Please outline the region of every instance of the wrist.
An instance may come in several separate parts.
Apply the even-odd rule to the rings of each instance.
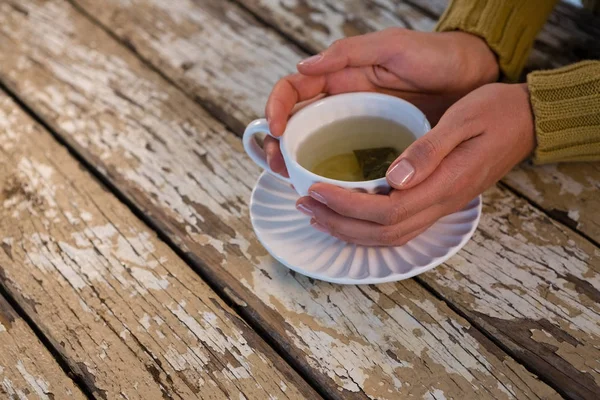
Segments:
[[[484,39],[478,36],[467,32],[459,31],[451,31],[440,33],[451,39],[454,45],[453,49],[458,55],[463,70],[472,85],[471,90],[489,83],[497,82],[500,77],[500,70],[498,58],[497,56]]]

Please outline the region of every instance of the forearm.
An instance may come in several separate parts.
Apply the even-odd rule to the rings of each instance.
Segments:
[[[553,70],[543,71],[537,71],[529,74],[527,79],[532,107],[534,113],[537,144],[534,157],[534,161],[539,164],[546,163],[568,161],[591,161],[600,160],[600,61],[584,61],[569,66]]]
[[[436,30],[441,31],[461,30],[482,37],[497,56],[499,65],[505,79],[511,81],[517,81],[526,62],[536,36],[541,29],[557,1],[551,0],[452,0],[438,23]]]

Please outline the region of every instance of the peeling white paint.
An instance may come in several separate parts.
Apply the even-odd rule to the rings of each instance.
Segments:
[[[30,240],[39,249],[28,253],[29,261],[44,271],[51,271],[56,268],[74,288],[81,289],[87,285],[86,280],[93,282],[102,282],[111,277],[115,277],[125,288],[131,286],[137,287],[142,294],[147,290],[165,290],[169,285],[169,281],[164,277],[159,276],[151,270],[146,268],[154,268],[159,264],[153,257],[154,248],[151,242],[151,235],[147,232],[135,233],[130,237],[122,237],[111,223],[99,226],[87,228],[80,232],[73,232],[71,236],[75,243],[59,242],[57,250],[47,235],[32,234]],[[125,277],[127,273],[124,261],[136,265],[129,268],[132,278]],[[135,250],[132,244],[139,248]]]
[[[541,167],[546,170],[547,173],[543,175],[540,175],[545,183],[550,183],[550,179],[551,180],[559,185],[560,189],[559,196],[561,196],[568,193],[574,196],[579,196],[584,189],[583,185],[575,180],[570,176],[561,172],[559,169],[557,164],[548,164]]]
[[[228,375],[228,371],[230,371],[233,376],[233,379],[237,380],[238,379],[246,379],[250,378],[250,375],[245,367],[242,366],[238,367],[234,367],[229,363],[226,365],[227,369],[222,371],[224,375]]]
[[[135,267],[131,267],[131,273],[142,285],[144,289],[162,290],[166,289],[169,285],[169,281],[156,276],[152,271],[141,268]]]
[[[58,215],[58,213],[56,209],[49,209],[44,211],[44,216],[49,219],[52,220],[54,220]]]
[[[244,368],[248,369],[249,367],[247,360],[250,355],[254,354],[254,350],[249,346],[245,338],[237,331],[233,331],[225,338],[217,329],[218,325],[211,312],[202,313],[198,321],[185,310],[185,303],[175,305],[170,305],[171,312],[190,329],[199,340],[212,349],[212,351],[221,354],[230,353]]]
[[[165,359],[170,363],[174,370],[180,372],[185,370],[187,362],[185,358],[180,354],[170,345],[168,349],[164,355]]]
[[[80,217],[83,221],[87,222],[91,222],[93,219],[92,213],[86,212],[85,211],[80,213]]]
[[[563,278],[569,274],[596,287],[600,287],[600,274],[594,273],[590,274],[590,256],[574,242],[558,245],[550,243],[562,242],[563,237],[555,238],[546,234],[547,245],[538,245],[522,235],[528,233],[535,237],[541,235],[525,223],[520,227],[526,231],[521,233],[503,232],[506,228],[497,222],[501,215],[509,215],[514,204],[510,196],[495,200],[495,213],[483,215],[481,225],[487,230],[494,231],[494,239],[487,239],[476,233],[473,240],[466,245],[466,250],[449,260],[447,264],[462,275],[445,276],[434,271],[438,283],[453,290],[467,293],[472,291],[475,295],[474,303],[470,305],[474,311],[480,312],[495,318],[507,319],[524,318],[535,320],[546,319],[560,326],[566,321],[570,321],[571,329],[598,332],[597,318],[591,309],[582,305],[578,298],[579,294],[571,287],[572,283]],[[539,293],[542,287],[548,287],[548,292],[560,299],[561,303],[548,299],[546,294]],[[494,296],[479,295],[481,289],[498,294]],[[564,306],[580,311],[580,315],[572,315]],[[553,290],[547,283],[551,282],[561,290]],[[536,218],[537,211],[531,210],[531,220]],[[472,263],[476,261],[480,267],[472,269]]]
[[[446,400],[446,398],[443,391],[439,389],[435,389],[431,391],[428,391],[423,397],[423,399],[428,400]]]
[[[16,108],[12,110],[10,107],[0,107],[0,147],[9,153],[14,147],[14,143],[16,143],[19,138],[21,130],[15,129],[14,128],[17,118],[17,112]],[[11,101],[7,96],[1,100],[0,106],[6,104]],[[11,111],[5,111],[10,109]]]
[[[580,214],[579,210],[574,210],[574,209],[568,211],[568,217],[572,220],[576,222],[579,221],[580,215]]]
[[[139,320],[140,325],[142,325],[147,332],[150,328],[150,317],[148,314],[144,313],[143,317]]]
[[[80,298],[79,301],[79,303],[81,307],[84,311],[88,313],[92,313],[92,311],[86,303]]]
[[[8,394],[9,398],[13,399],[24,400],[28,400],[26,395],[20,390],[14,388],[13,382],[8,379],[9,378],[4,378],[2,382],[2,386],[5,392]]]
[[[23,364],[23,362],[19,360],[16,367],[19,372],[39,399],[44,400],[50,400],[50,397],[46,394],[50,393],[49,388],[49,383],[41,378],[37,378],[32,375],[28,372]]]
[[[108,352],[109,346],[107,342],[106,341],[102,341],[102,342],[99,346],[99,347],[101,351],[98,356],[99,356],[99,358],[103,360],[107,358],[108,356]]]
[[[87,284],[82,277],[82,275],[93,281],[101,280],[101,275],[94,261],[98,259],[94,249],[90,247],[82,249],[74,247],[69,244],[64,242],[59,242],[59,249],[69,256],[70,260],[66,261],[60,254],[53,254],[52,263],[70,283],[70,285],[77,289],[83,289]]]
[[[357,326],[351,326],[358,321],[364,321],[362,313],[370,314],[372,305],[358,293],[363,302],[353,303],[344,297],[354,295],[353,289],[344,289],[338,292],[325,285],[321,287],[313,286],[314,290],[319,292],[315,299],[290,296],[285,286],[297,293],[309,293],[292,279],[283,275],[289,273],[280,266],[264,268],[274,277],[279,273],[283,278],[281,282],[253,276],[254,284],[258,282],[258,291],[272,308],[277,308],[277,302],[283,301],[288,310],[298,310],[298,317],[306,313],[317,327],[329,328],[325,332],[311,333],[316,328],[305,325],[303,321],[288,321],[295,330],[290,335],[299,335],[309,349],[319,351],[311,354],[329,356],[332,348],[334,357],[326,357],[325,365],[318,365],[345,380],[345,384],[352,387],[354,379],[362,385],[368,376],[369,368],[383,361],[386,368],[411,368],[410,362],[401,360],[395,364],[385,355],[374,356],[373,353],[383,353],[373,345],[387,346],[390,337],[402,336],[405,341],[411,336],[403,331],[402,322],[410,321],[410,312],[401,308],[392,310],[397,314],[397,321],[388,323],[373,315]],[[206,177],[200,184],[185,175],[187,170],[176,165],[199,165],[188,152],[189,160],[178,158],[173,165],[168,147],[159,149],[157,154],[152,154],[143,148],[147,137],[139,125],[120,131],[107,123],[102,127],[77,126],[77,130],[92,132],[89,136],[75,137],[83,144],[106,148],[103,157],[108,157],[115,153],[115,149],[123,150],[125,157],[133,161],[130,169],[123,174],[147,193],[157,196],[154,201],[177,214],[191,227],[203,221],[202,213],[180,200],[184,195],[193,203],[207,207],[226,221],[239,211],[227,211],[220,205],[224,201],[233,201],[246,188],[235,192],[230,187],[234,182],[207,172],[204,166],[198,169],[197,176]],[[98,87],[106,88],[131,73],[125,65],[118,65],[118,61],[75,46],[70,54],[75,58],[79,57],[83,60],[94,60],[98,66],[98,71],[73,62],[66,66],[58,63],[51,68],[59,77],[74,84],[78,90],[89,93],[111,103],[109,108],[117,107],[127,118],[160,127],[158,134],[168,132],[170,138],[180,134],[174,121],[160,121],[161,112],[153,113],[153,92],[147,91],[146,83],[142,78],[136,77],[141,88],[127,95],[139,95],[140,101],[150,104],[147,112],[149,120],[143,120],[125,100],[119,99],[108,89],[103,93],[98,93]],[[215,340],[210,334],[214,324],[218,323],[215,315],[190,316],[181,304],[172,307],[173,313],[190,327],[199,340],[206,341],[216,348],[227,350],[233,348],[251,352],[249,346],[237,338]],[[66,113],[73,112],[73,118],[77,117],[76,110],[64,111],[69,105],[57,90],[49,90],[38,95],[48,97],[41,103],[54,105],[58,112]],[[351,307],[336,310],[332,307],[323,307],[329,295],[334,296],[334,304],[352,303]],[[429,346],[424,342],[406,347],[418,357]],[[367,337],[378,340],[365,345],[358,342],[366,329],[378,331]],[[196,142],[186,139],[176,142],[179,147],[192,149],[200,147]],[[206,242],[223,252],[223,241],[219,238],[209,237]],[[351,371],[346,371],[348,360],[358,360],[360,366]],[[132,252],[128,260],[134,264],[144,258]],[[235,233],[240,236],[240,247],[245,254],[248,247],[241,234]],[[344,343],[336,336],[357,338],[357,342]],[[253,165],[246,173],[255,176],[258,170]],[[161,167],[169,168],[172,172],[167,174],[159,171]],[[113,244],[100,243],[107,246],[109,252],[114,250]],[[186,361],[184,355],[171,355],[179,362],[181,357]],[[115,142],[117,147],[110,148],[105,144]],[[172,51],[168,44],[160,51]],[[246,209],[242,206],[239,215],[245,215]],[[252,93],[253,104],[261,104],[255,101],[255,93]],[[41,34],[40,40],[52,40]],[[147,263],[138,267],[153,268]],[[185,20],[189,13],[179,16]],[[183,43],[180,49],[189,50]],[[399,378],[394,384],[401,387]],[[308,286],[307,281],[300,278],[304,285]],[[167,93],[161,93],[162,98],[168,97]],[[385,371],[394,375],[394,369]],[[325,340],[324,344],[318,343],[321,338]],[[206,24],[207,31],[211,30],[210,25]],[[207,130],[204,125],[198,130]],[[315,356],[312,362],[319,363]],[[452,366],[443,366],[452,371]],[[235,20],[236,16],[226,15]],[[271,75],[265,79],[275,79]],[[353,354],[357,348],[359,355]],[[145,96],[138,93],[151,93]],[[200,14],[199,18],[208,18]],[[152,120],[152,115],[159,116]],[[340,326],[342,320],[346,325]],[[179,46],[171,46],[178,50]]]
[[[289,311],[308,316],[325,329],[305,325],[292,319],[286,321],[295,328],[295,335],[290,332],[295,341],[295,345],[315,356],[307,358],[310,365],[335,380],[346,390],[357,392],[362,388],[372,369],[381,368],[384,375],[392,377],[397,391],[404,385],[401,380],[403,368],[413,368],[412,363],[391,358],[385,353],[385,349],[374,349],[372,344],[385,347],[391,337],[397,343],[393,346],[405,349],[419,358],[426,354],[435,362],[445,368],[448,373],[458,374],[471,382],[475,382],[474,371],[487,375],[492,368],[483,356],[475,358],[473,354],[480,354],[478,342],[467,334],[460,336],[460,343],[447,332],[463,331],[463,327],[437,312],[437,307],[429,301],[414,302],[422,309],[427,311],[437,323],[427,324],[424,330],[422,323],[412,316],[410,310],[395,306],[385,312],[391,317],[386,323],[373,314],[371,302],[357,289],[348,287],[338,291],[332,286],[312,286],[312,292],[298,290],[298,281],[287,278],[290,272],[273,262],[268,256],[258,267],[266,270],[273,279],[268,279],[257,268],[253,273],[253,289],[265,303],[277,309],[270,299],[276,299]],[[419,339],[412,333],[415,328],[425,332]],[[380,290],[395,290],[394,285],[380,285]],[[329,302],[336,304],[336,308],[322,308]],[[352,298],[352,306],[345,308],[348,298]],[[351,340],[357,336],[368,343]],[[377,292],[366,288],[370,296]],[[349,326],[360,330],[350,332]],[[295,292],[294,298],[285,294]],[[296,277],[301,282],[306,280],[302,277]],[[339,339],[346,338],[348,343]],[[440,343],[433,346],[432,342]]]
[[[67,211],[65,211],[64,214],[68,221],[71,225],[76,225],[80,223],[81,221],[80,219],[74,216],[73,215],[71,212]]]
[[[42,203],[48,211],[57,207],[54,198],[55,193],[58,188],[52,183],[51,178],[53,172],[53,168],[47,165],[23,156],[17,164],[16,180],[14,184],[19,186],[19,190],[25,194],[18,193],[10,197],[3,202],[4,209],[12,209],[12,218],[19,218],[20,212],[26,210],[33,215],[37,215],[38,203]]]
[[[118,247],[116,251],[116,256],[121,260],[140,266],[148,266],[148,259],[151,258],[151,254],[155,251],[154,247],[149,240],[150,236],[149,232],[142,232],[137,235],[128,237],[118,236]]]
[[[187,370],[188,368],[198,372],[203,372],[204,368],[210,361],[209,355],[204,348],[196,347],[188,348],[185,353],[181,354],[172,346],[170,345],[167,351],[164,355],[165,358],[175,370],[179,372]]]
[[[504,385],[500,382],[498,382],[498,386],[497,384],[499,390],[507,395],[507,398],[516,398],[517,396],[511,384]]]
[[[133,160],[139,160],[138,167],[122,171],[125,177],[147,192],[155,195],[158,202],[170,208],[190,226],[195,226],[204,221],[204,216],[192,206],[182,201],[184,195],[191,202],[203,205],[219,216],[225,218],[233,213],[236,218],[246,214],[246,204],[239,201],[235,179],[224,172],[225,168],[258,174],[260,170],[242,154],[228,154],[232,161],[226,166],[212,160],[213,168],[222,169],[219,174],[213,174],[198,158],[197,154],[218,158],[225,147],[222,137],[230,134],[217,124],[208,128],[198,117],[193,123],[183,124],[179,121],[172,121],[162,116],[162,108],[170,95],[130,70],[124,61],[74,44],[68,48],[52,46],[57,53],[67,51],[72,63],[56,62],[52,59],[46,60],[55,75],[77,88],[78,92],[68,94],[68,100],[58,87],[48,86],[42,91],[33,89],[31,95],[62,117],[60,121],[61,126],[72,132],[82,147],[95,146],[107,157],[117,152]],[[114,125],[100,121],[101,126],[82,120],[74,104],[83,101],[72,97],[84,94],[104,100],[109,108],[119,110],[128,129],[116,129]],[[205,13],[190,13],[191,4],[168,4],[169,15],[174,18],[179,14],[183,20],[206,21],[205,32],[213,30],[208,25],[215,24],[214,29],[230,29]],[[144,147],[149,140],[147,129],[148,125],[160,136],[178,136],[172,143],[177,143],[178,155],[177,159],[172,158],[173,150],[153,141],[154,153]],[[31,24],[30,28],[41,30],[33,33],[41,39],[49,42],[62,41],[53,37],[54,31],[47,32],[41,24]],[[120,86],[126,96],[144,105],[143,112],[115,93],[113,86]],[[285,53],[264,61],[272,67],[274,62],[286,62],[285,71],[293,67]],[[207,241],[223,253],[223,240],[213,237],[207,237]],[[226,211],[221,204],[234,200],[242,208],[239,214],[235,208]],[[56,20],[64,19],[66,14],[56,7],[43,12],[57,13]],[[231,40],[247,40],[230,31],[228,36],[224,33],[215,37],[227,37]],[[208,137],[207,130],[222,129],[222,133]],[[272,72],[260,67],[260,73],[268,73],[270,79],[274,79]],[[248,248],[244,238],[239,238],[241,248]],[[289,46],[280,46],[284,52],[290,52]],[[130,256],[135,261],[136,255],[122,253],[126,257]],[[194,173],[190,173],[189,165],[194,165]],[[34,19],[40,16],[35,13],[29,17]],[[263,41],[262,35],[252,39]],[[191,138],[188,134],[189,130],[195,132]],[[104,104],[97,104],[100,110]],[[216,44],[216,50],[222,48]],[[194,113],[201,112],[198,108]]]
[[[301,55],[276,35],[265,31],[262,26],[255,27],[231,8],[226,8],[225,18],[233,22],[228,24],[186,1],[166,3],[154,0],[152,5],[164,11],[172,21],[163,21],[169,25],[158,37],[151,37],[141,28],[137,32],[157,54],[173,68],[179,68],[183,63],[200,61],[203,68],[192,68],[186,72],[186,76],[196,84],[202,85],[211,95],[219,97],[228,96],[231,92],[230,82],[236,82],[236,97],[246,99],[244,107],[249,108],[257,115],[262,114],[264,101],[247,101],[258,96],[266,100],[266,94],[261,93],[267,86],[271,87],[277,78],[295,70],[295,64],[300,60]],[[176,25],[183,25],[187,23],[203,27],[203,29],[188,33],[185,38],[177,36],[172,33],[177,31]],[[222,48],[236,48],[240,51],[228,52],[228,62],[223,62]],[[259,86],[251,81],[270,82],[270,85]],[[215,79],[213,75],[222,76],[226,74],[229,79]],[[244,29],[242,34],[233,29],[231,25]],[[238,109],[230,106],[230,112],[239,114]],[[202,59],[198,61],[198,54],[202,54]],[[265,41],[269,42],[269,47],[264,46]],[[230,104],[229,101],[222,101],[223,104]],[[247,76],[252,76],[253,80],[248,80]]]
[[[445,314],[443,315],[438,312],[439,308],[429,300],[413,300],[414,303],[424,310],[438,322],[434,324],[423,323],[427,330],[435,335],[441,342],[443,346],[436,346],[436,349],[444,349],[439,356],[433,355],[433,351],[428,351],[429,356],[442,365],[454,365],[454,372],[459,373],[466,379],[471,382],[475,379],[470,371],[478,371],[484,374],[488,374],[493,368],[487,360],[483,357],[475,358],[472,354],[480,354],[478,341],[470,335],[466,333],[466,328],[461,324],[449,317]],[[465,333],[460,343],[453,341],[448,333],[454,331],[452,330]],[[457,369],[455,362],[458,361],[460,366],[465,367],[466,370]]]

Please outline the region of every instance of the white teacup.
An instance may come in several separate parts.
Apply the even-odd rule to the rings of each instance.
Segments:
[[[290,178],[286,178],[273,172],[267,164],[265,154],[254,138],[257,133],[265,133],[271,135],[266,119],[257,119],[248,125],[243,136],[243,143],[245,150],[254,162],[268,172],[293,185],[300,196],[307,196],[309,189],[314,183],[323,182],[350,189],[363,191],[369,193],[386,193],[391,189],[385,177],[368,181],[343,181],[326,178],[313,173],[300,165],[297,161],[297,155],[299,147],[308,137],[321,128],[333,122],[349,118],[362,116],[377,117],[393,121],[405,126],[418,139],[430,130],[430,125],[426,117],[417,107],[406,101],[389,95],[367,92],[356,92],[343,94],[327,97],[307,106],[292,116],[288,122],[286,129],[280,140],[280,147]]]

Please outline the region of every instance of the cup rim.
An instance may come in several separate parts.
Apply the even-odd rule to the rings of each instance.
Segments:
[[[288,122],[288,126],[291,121],[299,118],[309,110],[331,101],[339,101],[348,98],[354,98],[358,97],[363,98],[377,98],[405,105],[422,116],[428,125],[430,124],[424,113],[417,107],[413,104],[401,98],[386,94],[375,92],[351,92],[328,96],[318,100],[313,103],[306,106],[290,117]],[[302,171],[311,177],[316,178],[321,182],[331,184],[337,186],[351,186],[356,188],[360,188],[364,186],[387,184],[387,180],[386,176],[377,179],[357,181],[345,181],[328,178],[314,173],[304,167],[294,159],[290,158],[287,150],[285,130],[281,141],[282,153],[288,153],[287,155],[284,155],[285,159],[293,163],[295,167],[299,167]]]

